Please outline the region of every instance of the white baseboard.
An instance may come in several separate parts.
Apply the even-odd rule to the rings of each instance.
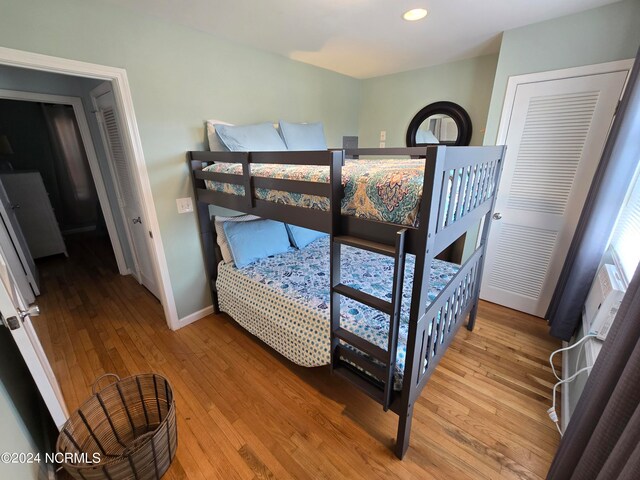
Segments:
[[[209,315],[213,314],[213,307],[214,306],[210,305],[202,309],[179,319],[177,328],[175,330],[181,328]]]

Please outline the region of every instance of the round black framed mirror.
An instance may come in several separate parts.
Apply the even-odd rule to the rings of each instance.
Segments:
[[[440,101],[428,105],[422,109],[414,116],[409,125],[406,136],[406,145],[410,147],[439,144],[453,146],[465,146],[469,145],[472,133],[472,125],[471,120],[466,110],[456,103],[445,101]]]

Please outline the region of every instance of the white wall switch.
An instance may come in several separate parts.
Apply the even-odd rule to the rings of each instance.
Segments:
[[[380,141],[385,141],[386,139],[386,131],[382,130],[381,132],[380,130]]]
[[[185,198],[180,198],[176,199],[178,213],[183,214],[181,213],[186,213],[193,212],[193,208],[192,199],[189,197]]]
[[[380,142],[379,144],[379,148],[385,148],[385,144],[386,146],[385,142]]]

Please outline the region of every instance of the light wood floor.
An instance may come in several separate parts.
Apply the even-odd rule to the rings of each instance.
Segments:
[[[397,417],[322,368],[306,369],[292,364],[244,331],[225,315],[207,317],[174,333],[166,327],[160,304],[131,278],[117,275],[115,263],[104,243],[69,241],[70,259],[52,258],[40,263],[44,295],[38,300],[43,314],[34,322],[71,411],[90,395],[92,380],[106,371],[124,376],[152,371],[165,375],[173,385],[177,401],[179,445],[176,459],[165,479],[343,478],[367,479],[418,478],[423,479],[544,478],[559,440],[556,430],[546,415],[553,378],[547,363],[548,354],[560,345],[548,337],[546,325],[542,320],[483,302],[474,333],[462,328],[416,405],[411,446],[403,462],[396,459],[389,448],[395,435]]]

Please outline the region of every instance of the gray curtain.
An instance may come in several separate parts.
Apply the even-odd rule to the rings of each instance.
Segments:
[[[68,105],[41,104],[44,117],[48,127],[51,144],[53,151],[54,165],[61,203],[61,211],[57,213],[63,231],[87,227],[95,227],[98,215],[98,199],[85,150],[73,107]]]
[[[640,158],[640,83],[639,79],[640,59],[639,49],[630,78],[615,118],[576,230],[571,246],[546,316],[551,326],[550,331],[551,335],[569,341],[580,321],[582,308],[614,227],[617,215],[621,208]]]
[[[621,305],[615,321],[594,366],[554,459],[547,477],[550,480],[606,480],[613,479],[630,480],[640,478],[640,269],[637,269]]]

